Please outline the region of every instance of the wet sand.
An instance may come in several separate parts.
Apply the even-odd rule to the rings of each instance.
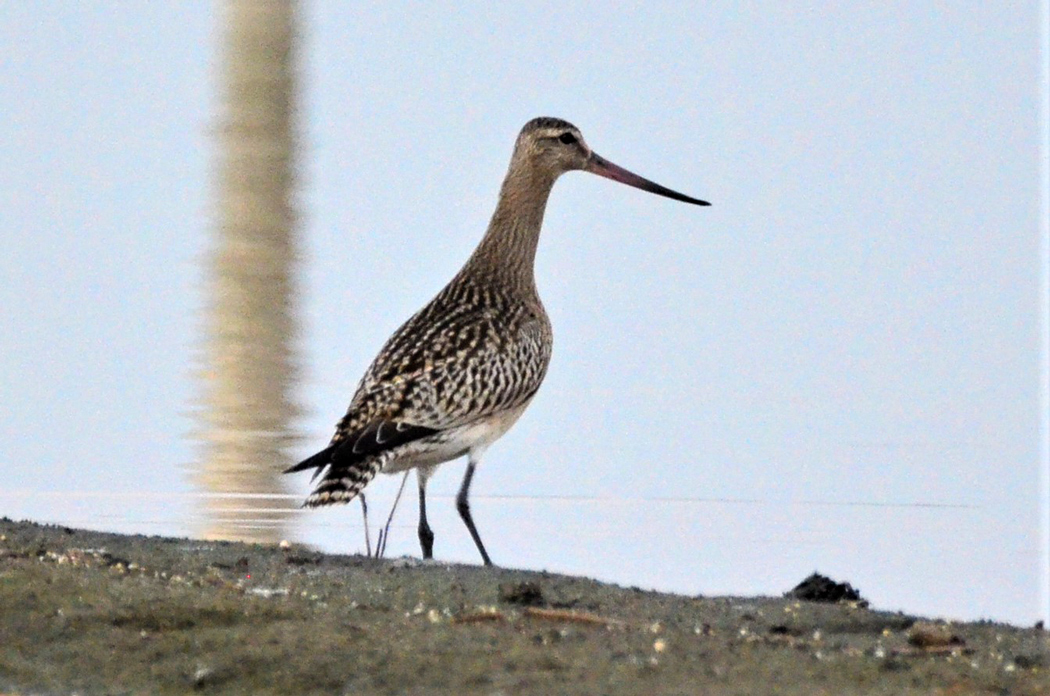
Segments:
[[[5,520],[0,520],[0,694],[348,693],[353,694],[829,694],[988,694],[1033,696],[1050,694],[1050,635],[1045,630],[984,622],[951,624],[868,608],[863,600],[837,586],[815,584],[822,602],[783,597],[689,597],[640,590],[547,573],[392,559],[326,555],[303,548],[108,534]]]

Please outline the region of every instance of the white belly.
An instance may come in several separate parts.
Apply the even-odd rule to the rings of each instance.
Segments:
[[[451,460],[473,451],[478,454],[506,433],[521,415],[527,406],[527,402],[521,406],[473,422],[469,424],[446,430],[437,435],[405,445],[403,449],[383,467],[382,472],[389,474],[399,473],[412,468],[434,466]]]

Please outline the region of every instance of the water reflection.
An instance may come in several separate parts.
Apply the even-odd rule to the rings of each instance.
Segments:
[[[292,513],[285,498],[289,490],[280,473],[292,463],[291,451],[299,438],[294,426],[300,413],[292,395],[300,373],[294,344],[297,334],[296,274],[298,270],[298,222],[293,203],[295,188],[295,133],[297,5],[291,0],[231,0],[225,4],[221,65],[222,105],[217,141],[215,234],[206,264],[206,300],[202,365],[198,375],[202,395],[195,411],[198,426],[195,436],[201,447],[192,480],[208,495],[200,497],[206,522],[198,532],[205,537],[272,543],[282,538]]]

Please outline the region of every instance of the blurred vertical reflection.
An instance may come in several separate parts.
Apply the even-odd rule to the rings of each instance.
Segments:
[[[200,458],[193,475],[202,492],[204,522],[200,531],[205,537],[260,542],[279,541],[291,514],[280,472],[291,464],[290,449],[299,440],[294,425],[300,413],[292,395],[300,372],[296,352],[297,320],[296,272],[298,264],[297,217],[294,204],[296,157],[295,147],[297,6],[294,0],[227,0],[223,4],[223,42],[219,69],[222,94],[217,150],[214,236],[206,263],[205,333],[203,363],[200,370],[201,400],[196,411]]]

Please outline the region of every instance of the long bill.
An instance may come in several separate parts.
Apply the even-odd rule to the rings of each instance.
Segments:
[[[710,206],[709,202],[697,199],[672,190],[635,174],[605,159],[592,151],[585,170],[603,177],[649,192],[680,201],[702,206]]]

